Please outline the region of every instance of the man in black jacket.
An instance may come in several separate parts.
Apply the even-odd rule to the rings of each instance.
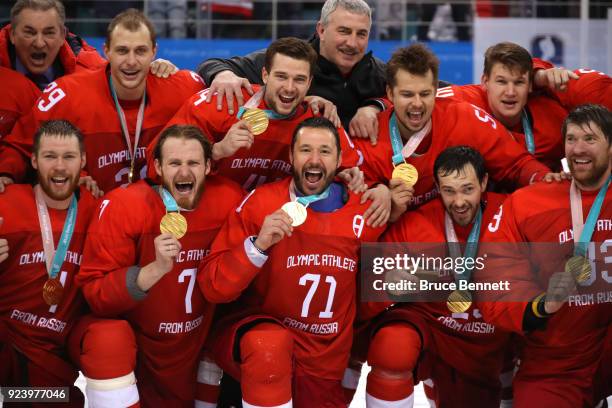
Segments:
[[[312,107],[323,107],[326,117],[337,108],[342,125],[355,137],[375,137],[377,133],[377,125],[376,114],[385,107],[377,98],[385,96],[385,64],[373,56],[371,51],[366,54],[371,23],[371,9],[364,0],[327,0],[322,8],[321,17],[316,27],[316,35],[309,41],[318,54],[317,68],[308,94],[321,98],[311,98]],[[206,102],[210,102],[211,95],[217,92],[217,105],[220,110],[223,96],[227,99],[232,114],[234,97],[240,107],[244,102],[240,88],[244,87],[250,91],[250,83],[261,84],[261,74],[264,63],[265,50],[258,50],[244,57],[234,57],[230,59],[210,59],[199,65],[198,72],[212,89]],[[333,103],[335,107],[328,105],[327,101]]]

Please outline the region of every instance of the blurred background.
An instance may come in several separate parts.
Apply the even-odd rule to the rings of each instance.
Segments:
[[[610,73],[612,69],[612,0],[586,1],[493,0],[449,1],[367,0],[373,10],[373,22],[369,48],[381,59],[387,60],[394,49],[411,41],[426,41],[441,59],[441,78],[454,83],[461,84],[479,81],[484,50],[490,45],[505,40],[516,42],[530,50],[532,54],[569,68],[586,67]],[[143,9],[156,24],[160,41],[158,56],[171,60],[181,68],[195,69],[202,60],[212,57],[230,57],[266,47],[271,40],[289,35],[307,39],[312,35],[323,2],[319,0],[154,0],[135,1],[114,0],[65,0],[68,28],[86,39],[100,50],[105,29],[111,17],[129,6]],[[13,1],[1,1],[0,6],[0,25],[6,24]]]

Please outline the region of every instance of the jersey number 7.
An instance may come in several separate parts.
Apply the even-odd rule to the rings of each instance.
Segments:
[[[301,312],[301,317],[308,317],[309,309],[311,301],[316,291],[320,281],[321,275],[308,273],[300,277],[299,284],[304,287],[309,281],[313,282],[309,289],[303,302]],[[324,281],[330,285],[325,310],[319,313],[319,318],[332,318],[333,314],[332,310],[334,296],[337,283],[333,276],[326,276]]]

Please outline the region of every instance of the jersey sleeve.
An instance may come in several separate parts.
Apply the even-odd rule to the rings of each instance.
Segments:
[[[472,85],[451,85],[437,89],[436,94],[436,98],[438,98],[453,102],[467,102],[485,109],[486,102],[483,98],[483,95],[479,91],[480,85],[470,84]]]
[[[547,89],[547,92],[552,92],[559,101],[566,109],[571,110],[580,105],[590,103],[600,104],[612,110],[612,78],[602,72],[590,69],[577,69],[573,72],[580,77],[577,79],[570,79],[568,83],[565,91]],[[547,61],[536,58],[533,58],[533,64],[534,70],[555,68],[553,64]]]
[[[21,74],[15,71],[5,68],[0,67],[0,81],[5,82],[5,93],[4,97],[0,102],[0,139],[9,134],[16,122],[30,111],[41,94],[41,91],[31,81]]]
[[[47,120],[63,118],[70,109],[70,96],[61,87],[62,85],[60,81],[49,84],[31,110],[17,122],[8,136],[0,141],[0,174],[9,176],[16,182],[21,182],[24,180],[31,154],[33,145],[33,136],[42,122]]]
[[[560,102],[566,109],[571,110],[582,104],[593,103],[605,106],[607,109],[612,110],[612,78],[602,72],[586,69],[579,69],[574,71],[579,77],[578,79],[571,79],[568,83],[567,90],[563,92],[561,91],[555,91],[555,95]]]
[[[527,150],[516,141],[512,135],[503,125],[482,109],[474,105],[463,105],[462,109],[457,111],[459,114],[454,121],[449,120],[445,122],[447,126],[454,127],[461,123],[460,129],[463,133],[465,144],[472,146],[480,152],[485,160],[486,167],[490,175],[494,180],[509,183],[516,188],[526,186],[535,181],[539,181],[546,173],[550,172],[549,168],[535,159]],[[447,127],[449,133],[454,130]]]
[[[213,303],[226,303],[238,298],[259,272],[263,264],[255,265],[247,255],[245,243],[249,236],[257,235],[260,228],[251,219],[248,214],[253,203],[249,201],[257,190],[253,190],[235,211],[231,214],[213,242],[209,256],[200,263],[198,274],[198,283],[206,299]]]
[[[479,256],[485,257],[486,261],[483,269],[475,270],[473,274],[473,281],[495,283],[507,280],[509,284],[509,291],[502,290],[494,292],[478,292],[477,296],[483,296],[479,301],[485,320],[490,322],[505,330],[519,332],[523,330],[523,320],[526,307],[530,304],[532,299],[543,291],[535,281],[525,238],[520,229],[519,222],[516,217],[515,197],[511,196],[499,207],[497,212],[488,224],[483,226],[485,230],[479,250]]]
[[[95,214],[88,232],[83,255],[83,262],[77,277],[77,281],[82,287],[84,296],[95,314],[103,316],[116,316],[134,307],[139,302],[128,292],[127,281],[127,274],[129,269],[137,264],[137,241],[136,233],[131,231],[138,231],[138,224],[142,229],[145,219],[138,216],[136,211],[129,211],[125,203],[118,199],[112,194],[106,199],[102,200],[98,210]]]
[[[342,127],[338,129],[340,142],[342,162],[342,168],[349,168],[359,166],[363,163],[363,154],[357,148],[350,138],[347,132]]]

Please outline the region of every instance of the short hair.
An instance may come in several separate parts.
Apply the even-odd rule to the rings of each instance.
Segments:
[[[413,75],[424,76],[431,70],[433,77],[433,85],[437,88],[439,68],[439,60],[433,52],[422,43],[416,43],[406,47],[400,48],[394,52],[386,67],[386,76],[387,82],[391,88],[396,85],[396,78],[397,72],[401,69],[408,72]]]
[[[580,126],[585,126],[589,127],[591,122],[598,126],[601,130],[610,145],[612,142],[612,112],[602,105],[594,104],[584,104],[577,107],[568,114],[562,125],[562,130],[563,140],[565,141],[569,124],[574,124]]]
[[[265,54],[264,67],[268,73],[272,69],[273,59],[276,54],[281,54],[294,59],[308,62],[310,69],[310,76],[313,76],[316,68],[318,55],[312,46],[305,41],[294,37],[285,37],[272,42],[267,49]]]
[[[205,136],[200,128],[190,125],[183,125],[175,124],[163,130],[155,146],[153,154],[155,160],[156,158],[161,164],[162,158],[162,149],[166,140],[170,138],[176,138],[186,140],[195,140],[200,143],[203,149],[205,162],[212,159],[212,144]]]
[[[340,156],[341,152],[340,138],[338,130],[335,126],[330,120],[323,117],[312,117],[304,120],[298,124],[293,133],[291,143],[291,150],[292,152],[297,141],[298,134],[302,129],[307,128],[323,129],[328,131],[332,134],[338,151],[337,155]]]
[[[33,139],[33,151],[34,155],[38,154],[40,147],[40,141],[43,135],[46,136],[54,136],[62,138],[76,137],[78,141],[80,153],[84,153],[84,146],[83,137],[81,131],[70,122],[66,120],[47,120],[49,121],[44,121],[35,133]]]
[[[354,14],[367,15],[371,23],[372,20],[372,14],[370,6],[363,0],[326,0],[323,6],[322,5],[320,20],[319,20],[323,26],[327,26],[329,22],[329,17],[337,8],[341,8],[349,12]]]
[[[518,71],[520,74],[527,73],[531,82],[533,75],[533,62],[532,57],[528,51],[520,45],[510,42],[501,42],[489,47],[486,51],[484,57],[484,75],[490,76],[494,65],[498,62],[512,71]]]
[[[143,12],[134,8],[130,8],[118,14],[112,19],[107,28],[106,35],[106,46],[110,48],[112,33],[117,26],[121,26],[131,32],[138,31],[143,24],[148,30],[150,35],[150,39],[153,47],[156,47],[156,32],[153,24]]]
[[[51,9],[55,9],[60,19],[61,26],[63,27],[65,22],[66,16],[64,5],[59,0],[18,0],[11,9],[10,14],[10,22],[14,31],[19,14],[26,9],[30,9],[40,11],[46,11]]]
[[[467,164],[471,165],[474,169],[479,182],[482,183],[486,174],[486,170],[484,160],[481,154],[475,149],[469,146],[464,145],[448,147],[438,155],[434,163],[434,176],[439,184],[439,176],[447,176],[456,172],[460,174]]]

